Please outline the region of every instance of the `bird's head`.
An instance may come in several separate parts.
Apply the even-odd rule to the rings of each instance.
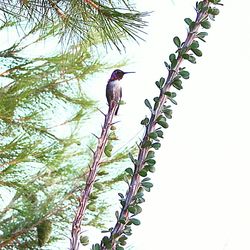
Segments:
[[[134,72],[123,72],[122,70],[116,69],[116,71],[115,69],[111,75],[110,80],[112,81],[117,80],[121,80],[123,78],[124,74],[132,73],[136,73]]]

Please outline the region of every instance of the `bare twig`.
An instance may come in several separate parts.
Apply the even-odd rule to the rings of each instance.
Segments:
[[[84,0],[84,2],[88,4],[94,8],[94,9],[99,10],[100,8],[101,7],[97,5],[97,4],[90,0]]]
[[[56,3],[55,4],[52,0],[48,0],[48,1],[53,9],[54,9],[58,16],[63,20],[65,20],[67,17],[67,15],[58,7]]]

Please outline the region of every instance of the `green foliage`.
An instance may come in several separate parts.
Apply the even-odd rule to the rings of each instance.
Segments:
[[[83,246],[87,246],[89,244],[89,240],[88,236],[85,236],[81,235],[80,237],[80,241]]]
[[[181,42],[180,38],[176,36],[176,37],[173,38],[173,40],[176,46],[179,48],[181,47]]]
[[[48,245],[65,236],[59,232],[66,229],[72,221],[75,206],[78,202],[77,198],[84,184],[84,179],[88,169],[88,165],[91,155],[88,145],[93,145],[92,139],[81,134],[88,127],[85,119],[92,115],[96,104],[85,95],[85,81],[91,74],[115,66],[99,60],[95,53],[92,53],[92,47],[99,44],[98,34],[91,45],[84,40],[63,53],[56,48],[53,53],[32,57],[25,57],[25,50],[32,50],[34,45],[38,47],[40,42],[53,42],[53,35],[58,33],[59,26],[49,26],[39,35],[40,27],[36,26],[8,48],[0,52],[0,63],[1,67],[0,78],[0,173],[1,177],[0,182],[0,248],[7,249],[35,249],[39,246]],[[95,226],[101,226],[102,217],[108,206],[103,201],[99,199],[99,195],[122,180],[121,176],[115,178],[112,174],[109,179],[104,181],[110,164],[126,159],[127,152],[115,155],[102,164],[98,184],[102,186],[92,194],[88,208],[89,210],[86,223]],[[10,32],[14,32],[15,23],[11,22],[0,28],[5,33],[5,27],[9,26]],[[113,132],[110,136],[111,141],[116,140]],[[53,227],[49,227],[49,222],[53,223]]]
[[[144,102],[147,107],[151,110],[152,110],[152,106],[149,101],[148,99],[144,99],[146,100]]]
[[[38,245],[40,247],[44,246],[48,241],[49,241],[52,230],[52,222],[49,220],[44,220],[44,221],[40,223],[37,227],[37,231]]]
[[[57,26],[58,28],[57,32],[58,40],[63,41],[70,44],[77,43],[82,40],[87,40],[91,45],[93,42],[93,37],[97,34],[103,44],[113,45],[118,49],[123,46],[123,37],[131,38],[134,40],[141,39],[142,32],[147,23],[144,19],[149,13],[145,12],[142,13],[138,11],[127,0],[117,1],[106,0],[99,2],[90,0],[88,1],[79,1],[75,0],[69,1],[55,1],[51,0],[39,1],[31,1],[25,0],[23,1],[15,0],[13,1],[0,1],[0,9],[3,22],[7,23],[14,21],[19,24],[26,23],[33,28],[38,25],[39,25],[42,32],[46,31],[47,26]]]

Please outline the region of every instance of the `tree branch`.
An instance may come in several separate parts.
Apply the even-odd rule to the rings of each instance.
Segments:
[[[66,18],[67,20],[67,15],[58,7],[56,3],[55,4],[52,0],[48,0],[48,1],[53,9],[54,9],[58,16],[64,21]]]

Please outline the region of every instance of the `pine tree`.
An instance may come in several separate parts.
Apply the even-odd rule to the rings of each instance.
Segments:
[[[128,0],[117,1],[105,0],[103,1],[87,0],[80,1],[76,0],[67,1],[55,0],[31,1],[29,0],[8,0],[4,1],[0,1],[0,15],[2,11],[4,22],[15,21],[21,25],[24,21],[33,27],[39,24],[42,30],[46,30],[48,25],[58,26],[58,30],[60,30],[60,40],[62,40],[68,44],[72,44],[83,40],[88,41],[91,43],[97,33],[104,45],[114,45],[119,50],[123,47],[125,48],[123,41],[125,37],[135,40],[141,39],[142,28],[147,24],[143,17],[147,16],[148,12],[138,12]]]
[[[93,46],[99,46],[101,39],[101,34],[90,31],[92,38],[90,42],[90,34],[67,48],[64,53],[58,48],[49,55],[32,57],[32,53],[27,57],[27,51],[31,51],[44,41],[51,42],[62,35],[61,26],[54,23],[49,24],[45,27],[39,22],[34,25],[28,25],[21,38],[5,50],[0,51],[0,138],[0,188],[0,197],[1,201],[0,212],[0,249],[36,249],[46,244],[50,244],[64,237],[63,233],[66,228],[69,233],[69,226],[72,221],[74,211],[80,190],[83,188],[91,153],[89,146],[94,143],[93,139],[81,135],[81,131],[88,128],[87,118],[96,110],[95,103],[86,96],[84,88],[84,82],[91,74],[114,66],[100,60],[92,50]],[[103,186],[107,191],[114,184],[121,180],[124,174],[103,179],[108,173],[106,169],[110,163],[125,160],[126,152],[118,154],[102,163],[103,169],[99,174],[99,183],[91,197],[87,224],[98,226],[102,222],[99,218],[106,207],[105,203],[94,205],[98,202],[98,196],[103,190]],[[15,27],[21,32],[16,21],[2,23],[1,29],[2,35],[8,27],[12,35]]]

